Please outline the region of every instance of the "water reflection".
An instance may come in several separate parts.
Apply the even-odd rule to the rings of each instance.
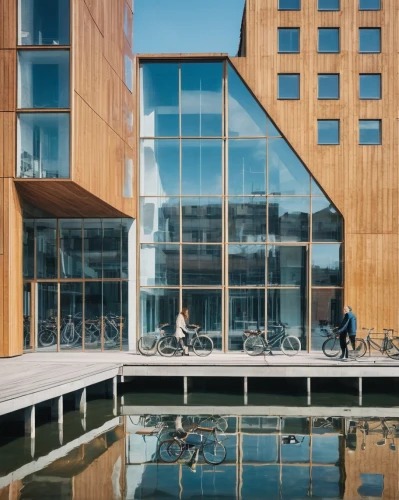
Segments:
[[[141,499],[176,498],[287,499],[320,498],[328,499],[397,498],[399,418],[362,418],[323,416],[296,417],[289,414],[276,416],[216,415],[202,414],[189,414],[189,407],[181,407],[184,414],[136,414],[111,418],[109,403],[89,403],[86,431],[80,426],[79,412],[70,412],[66,414],[63,442],[59,445],[57,424],[45,424],[38,428],[34,457],[30,457],[30,449],[25,439],[0,438],[0,498],[25,499]],[[239,408],[237,413],[246,413]],[[309,413],[318,412],[309,408]]]

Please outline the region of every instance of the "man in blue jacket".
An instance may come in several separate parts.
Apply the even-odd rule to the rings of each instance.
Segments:
[[[344,314],[344,317],[341,324],[335,332],[340,334],[340,345],[342,353],[340,359],[344,360],[348,360],[348,353],[346,337],[348,333],[353,350],[355,350],[356,332],[357,326],[357,322],[356,317],[352,311],[352,308],[349,306],[345,306],[343,310]]]

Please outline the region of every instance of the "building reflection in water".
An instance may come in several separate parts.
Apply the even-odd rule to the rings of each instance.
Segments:
[[[359,419],[343,418],[232,416],[182,416],[134,415],[120,418],[119,424],[84,443],[84,434],[80,439],[82,444],[62,455],[62,447],[52,453],[61,453],[57,459],[40,468],[41,457],[35,457],[35,470],[23,475],[23,470],[30,471],[31,464],[20,465],[12,473],[4,474],[3,467],[0,473],[0,498],[15,499],[55,498],[60,499],[108,499],[181,498],[281,499],[320,498],[328,499],[398,498],[399,446],[398,438],[399,419],[387,418],[365,418]],[[159,444],[178,428],[195,433],[197,424],[203,428],[215,427],[226,451],[226,457],[219,466],[208,465],[200,452],[196,457],[197,464],[183,455],[174,463],[167,463],[159,458]]]

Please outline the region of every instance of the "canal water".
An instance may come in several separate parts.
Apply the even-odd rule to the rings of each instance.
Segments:
[[[21,424],[17,417],[0,425],[0,500],[45,499],[70,500],[181,499],[279,499],[397,499],[399,492],[399,419],[397,410],[368,409],[355,407],[339,414],[321,415],[321,406],[297,407],[298,413],[305,416],[297,416],[295,405],[280,406],[279,415],[262,415],[256,404],[233,408],[237,411],[220,415],[212,414],[210,406],[203,405],[200,411],[190,412],[190,404],[180,406],[180,412],[165,414],[165,404],[181,404],[163,395],[126,394],[117,401],[123,415],[114,415],[112,401],[94,398],[88,402],[86,416],[69,408],[66,401],[63,426],[50,421],[47,407],[37,407],[35,440],[21,437]],[[229,394],[219,394],[219,405],[229,401]],[[145,408],[150,404],[152,412],[148,413]]]

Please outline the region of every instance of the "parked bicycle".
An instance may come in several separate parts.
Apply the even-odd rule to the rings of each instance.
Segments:
[[[158,342],[162,339],[165,333],[164,327],[165,329],[168,325],[169,327],[169,323],[163,323],[165,324],[160,324],[158,328],[156,329],[155,333],[148,333],[141,336],[138,342],[138,350],[142,355],[151,356],[155,355],[157,351],[158,346]]]
[[[341,352],[340,342],[339,337],[341,336],[333,331],[325,331],[327,338],[324,342],[322,346],[322,350],[325,356],[329,357],[329,358],[338,356]],[[360,338],[356,338],[355,345],[355,351],[351,347],[350,341],[351,340],[347,339],[348,353],[350,357],[362,357],[366,354],[367,348],[366,344],[364,340]]]
[[[251,356],[255,356],[264,353],[271,354],[274,346],[278,345],[281,350],[285,355],[292,356],[297,354],[301,349],[301,344],[299,339],[295,336],[287,335],[285,326],[280,332],[276,334],[269,340],[267,337],[267,330],[262,330],[246,331],[250,334],[244,344],[244,351]]]
[[[399,360],[399,337],[394,337],[389,335],[394,333],[394,329],[383,329],[383,334],[374,333],[374,335],[383,335],[383,339],[376,337],[371,337],[374,328],[363,328],[363,330],[367,330],[367,334],[365,340],[367,344],[369,352],[369,357],[371,354],[371,349],[377,350],[383,354],[388,354],[386,355],[392,359]]]
[[[195,324],[192,340],[188,342],[188,347],[192,349],[195,354],[202,357],[210,355],[213,350],[213,341],[208,335],[204,334],[198,335],[201,327]],[[182,346],[179,340],[173,335],[162,337],[158,344],[157,349],[160,355],[168,357],[171,357],[180,352],[184,352]]]

